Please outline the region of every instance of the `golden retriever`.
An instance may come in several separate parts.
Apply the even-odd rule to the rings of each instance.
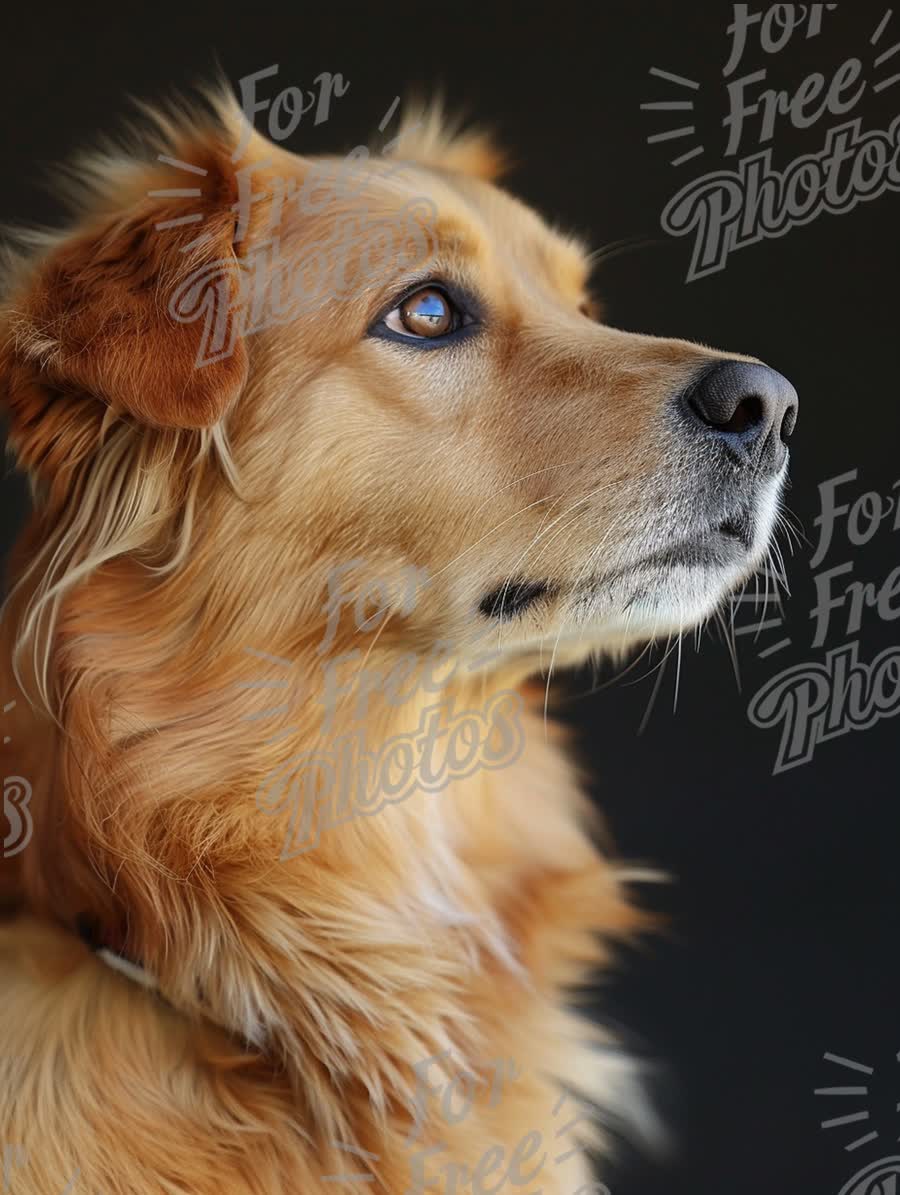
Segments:
[[[6,813],[29,832],[2,860],[0,1134],[10,1189],[22,1195],[220,1195],[328,1192],[364,1183],[387,1192],[595,1191],[587,1150],[602,1143],[591,1110],[624,1111],[623,1063],[572,1001],[615,942],[647,921],[625,896],[629,873],[602,852],[561,733],[547,725],[540,672],[678,633],[703,621],[760,563],[773,529],[797,398],[784,378],[749,358],[605,326],[589,293],[590,253],[495,185],[503,160],[485,135],[447,130],[435,109],[409,117],[392,154],[306,159],[250,132],[234,102],[220,98],[185,115],[156,116],[146,154],[92,156],[77,172],[76,218],[63,234],[27,237],[6,265],[0,374],[12,451],[31,482],[35,511],[16,548],[2,627],[3,772],[10,786]]]

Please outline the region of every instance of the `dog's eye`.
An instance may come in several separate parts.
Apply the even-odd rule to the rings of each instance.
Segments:
[[[395,306],[380,316],[367,332],[369,336],[420,349],[437,350],[452,346],[478,332],[483,325],[482,307],[477,297],[469,291],[441,282],[434,281],[422,284],[394,300]]]
[[[391,331],[415,338],[433,339],[444,336],[461,326],[462,316],[459,310],[444,292],[434,287],[424,287],[411,295],[385,317],[384,322]]]

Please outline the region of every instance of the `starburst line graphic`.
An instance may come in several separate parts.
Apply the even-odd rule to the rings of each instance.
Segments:
[[[732,599],[733,603],[755,606],[764,605],[763,617],[760,621],[734,628],[734,637],[754,634],[754,642],[763,631],[781,628],[785,621],[783,611],[780,616],[765,619],[765,606],[768,600],[767,594],[756,593],[754,594],[742,594]],[[781,639],[757,652],[758,658],[765,659],[783,650],[793,642],[789,636]],[[783,583],[784,578],[768,573],[762,573],[763,579],[767,582]]]
[[[189,188],[185,187],[148,191],[148,198],[178,199],[199,198],[203,195],[201,188]],[[207,170],[194,164],[160,152],[155,160],[179,170],[203,177],[209,175]],[[158,222],[153,226],[158,232],[201,222],[205,217],[204,213],[198,212]],[[393,100],[378,126],[380,132],[383,132],[393,117],[400,102],[399,94]],[[204,232],[178,249],[183,254],[208,243],[208,233]],[[394,145],[393,141],[384,146],[384,153],[388,152]],[[407,132],[411,132],[422,124],[420,120]]]
[[[199,222],[204,218],[201,212],[180,217],[175,218],[165,221],[160,221],[154,226],[157,231],[161,231],[169,229]],[[200,243],[196,241],[191,244]]]
[[[375,1181],[374,1175],[364,1172],[351,1172],[338,1174],[324,1175],[320,1176],[324,1182],[332,1182],[351,1185],[357,1183],[370,1183]],[[381,1156],[362,1149],[353,1145],[338,1141],[332,1141],[331,1145],[336,1149],[371,1161],[379,1161]]]
[[[294,700],[300,687],[297,682],[286,679],[267,679],[239,682],[237,687],[246,690],[295,689]],[[259,722],[288,712],[291,702],[284,702],[242,717],[243,722]],[[292,670],[295,666],[293,662],[282,657],[255,648],[245,647],[244,652],[252,657],[266,661],[286,670]],[[299,727],[295,725],[286,728],[264,740],[269,745],[299,731]]]
[[[208,172],[204,169],[191,163],[188,163],[165,154],[159,154],[157,160],[163,163],[188,172],[202,176],[206,176]]]
[[[648,144],[655,143],[691,135],[696,131],[694,126],[686,126],[681,128],[667,131],[649,136],[647,139]]]
[[[258,723],[287,713],[297,698],[308,691],[301,681],[286,678],[274,679],[268,678],[237,682],[237,688],[248,691],[274,690],[278,691],[293,690],[290,701],[279,702],[256,712],[244,715],[241,720],[250,723]],[[244,653],[256,659],[270,663],[281,669],[293,670],[297,665],[288,659],[259,649],[244,647]],[[476,656],[466,664],[464,670],[468,673],[473,673],[504,654],[504,648],[494,646]],[[292,725],[277,732],[263,741],[267,744],[272,744],[298,732],[300,726]],[[487,629],[483,634],[486,638],[492,633]],[[477,644],[480,635],[475,637],[473,647]]]
[[[651,101],[641,105],[641,110],[669,112],[691,111],[694,106],[693,100],[673,100]],[[700,86],[698,82],[653,66],[649,71],[650,75],[681,87],[699,91]],[[651,144],[684,138],[695,134],[697,128],[693,124],[654,134],[647,137],[647,143]],[[678,166],[704,153],[704,146],[698,145],[672,160],[671,165]]]
[[[202,193],[201,188],[170,188],[164,189],[149,191],[148,196],[152,198],[172,198],[199,197]]]
[[[653,76],[696,90],[700,90],[700,84],[697,82],[659,68],[653,67],[648,71]]]
[[[747,626],[740,627],[735,629],[735,635],[757,634],[763,631],[779,627],[783,624],[783,619],[778,618],[763,621]]]
[[[876,46],[891,19],[893,10],[888,9],[871,38],[869,43]],[[896,43],[877,56],[874,60],[875,67],[880,67],[900,51],[900,43]],[[897,73],[873,85],[873,92],[878,93],[896,84],[900,79],[900,73]]]
[[[663,111],[690,110],[694,106],[692,101],[659,101],[644,103],[640,105],[641,110],[658,110]]]
[[[785,648],[791,645],[792,641],[790,637],[787,637],[758,652],[758,658],[765,659],[781,651]]]
[[[555,1131],[554,1135],[557,1139],[570,1133],[575,1126],[584,1121],[590,1122],[591,1118],[584,1106],[579,1104],[578,1115],[572,1120]],[[554,1164],[560,1165],[572,1157],[581,1154],[582,1150],[580,1146],[576,1146],[563,1153],[554,1157]],[[554,1120],[565,1104],[571,1097],[568,1092],[563,1092],[557,1101],[552,1113]]]
[[[658,100],[642,103],[640,109],[652,112],[691,112],[695,106],[692,100]],[[657,67],[651,67],[648,73],[653,77],[674,85],[694,91],[700,91],[700,82]],[[693,135],[697,130],[692,124],[652,134],[647,137],[647,144],[664,143]],[[873,65],[876,71],[900,54],[900,41],[874,56]],[[872,46],[876,48],[893,17],[893,9],[887,9],[869,39]],[[704,153],[704,145],[698,145],[670,161],[670,165],[678,167]],[[900,83],[900,71],[872,84],[872,92],[877,94]],[[829,10],[837,5],[828,5]]]
[[[827,1052],[824,1056],[825,1060],[849,1069],[870,1075],[874,1075],[874,1069],[865,1065]]]
[[[835,1098],[867,1096],[869,1092],[868,1086],[854,1085],[820,1087],[814,1090],[814,1095],[829,1098]],[[864,1123],[870,1120],[870,1112],[866,1109],[843,1115],[832,1117],[821,1122],[821,1127],[826,1130]],[[861,1063],[835,1054],[827,1053],[823,1056],[825,1061],[844,1069],[868,1076],[874,1075],[874,1068]],[[846,1152],[854,1152],[880,1137],[877,1129],[855,1139],[843,1147]]]
[[[385,115],[379,123],[378,127],[380,132],[384,132],[386,127],[392,118],[400,102],[400,97],[398,94],[394,99]]]
[[[860,1087],[846,1086],[844,1087],[833,1087],[816,1089],[815,1095],[865,1095],[869,1092],[867,1087]]]
[[[185,187],[156,190],[147,192],[149,198],[199,198],[202,194],[202,189]],[[201,222],[204,218],[203,213],[191,213],[183,216],[157,222],[154,226],[155,230],[162,231]],[[200,167],[165,154],[159,154],[156,159],[162,163],[193,174],[205,177],[208,171]],[[204,242],[205,233],[181,248],[180,252],[185,252]]]

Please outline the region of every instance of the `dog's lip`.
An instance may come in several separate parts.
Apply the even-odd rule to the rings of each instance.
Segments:
[[[615,570],[595,576],[579,584],[578,591],[593,590],[607,586],[650,568],[661,569],[668,567],[682,566],[695,567],[722,563],[720,557],[716,556],[706,544],[701,541],[694,540],[639,558]]]
[[[753,540],[753,526],[751,514],[749,509],[743,509],[727,516],[716,526],[715,531],[727,539],[735,540],[747,551],[751,551]]]
[[[753,540],[752,517],[749,509],[745,508],[730,513],[717,524],[711,524],[671,546],[645,555],[607,572],[593,575],[571,586],[570,591],[576,594],[592,593],[647,570],[679,567],[724,567],[734,564],[736,553],[742,556],[750,555]],[[544,578],[536,579],[523,576],[505,582],[482,597],[478,607],[484,616],[510,620],[543,599],[556,596],[570,588],[564,583],[555,583]]]
[[[578,584],[576,592],[593,591],[650,568],[722,566],[733,563],[733,554],[738,546],[741,556],[747,556],[752,548],[752,526],[749,511],[741,511],[727,517],[717,524],[708,527],[701,533],[682,540],[670,547],[645,555],[609,572],[595,575]]]

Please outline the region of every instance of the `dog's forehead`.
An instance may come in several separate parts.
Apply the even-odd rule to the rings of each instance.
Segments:
[[[393,219],[408,204],[433,212],[434,247],[442,262],[454,261],[464,270],[495,275],[509,272],[539,282],[569,300],[578,301],[584,293],[590,271],[589,251],[582,241],[548,225],[533,209],[495,184],[457,172],[411,162],[373,158],[351,163],[344,159],[329,157],[306,160],[305,178],[314,180],[309,192],[323,219],[340,219],[351,214],[364,224]],[[329,200],[322,208],[314,200],[318,189]],[[303,236],[302,222],[298,222],[297,233]]]
[[[488,182],[455,174],[447,180],[447,214],[456,225],[455,232],[463,252],[468,247],[473,257],[486,265],[507,265],[519,272],[548,282],[554,290],[575,298],[583,294],[590,270],[588,250],[580,241],[553,228],[534,210],[501,188]],[[439,230],[441,210],[438,206]]]

